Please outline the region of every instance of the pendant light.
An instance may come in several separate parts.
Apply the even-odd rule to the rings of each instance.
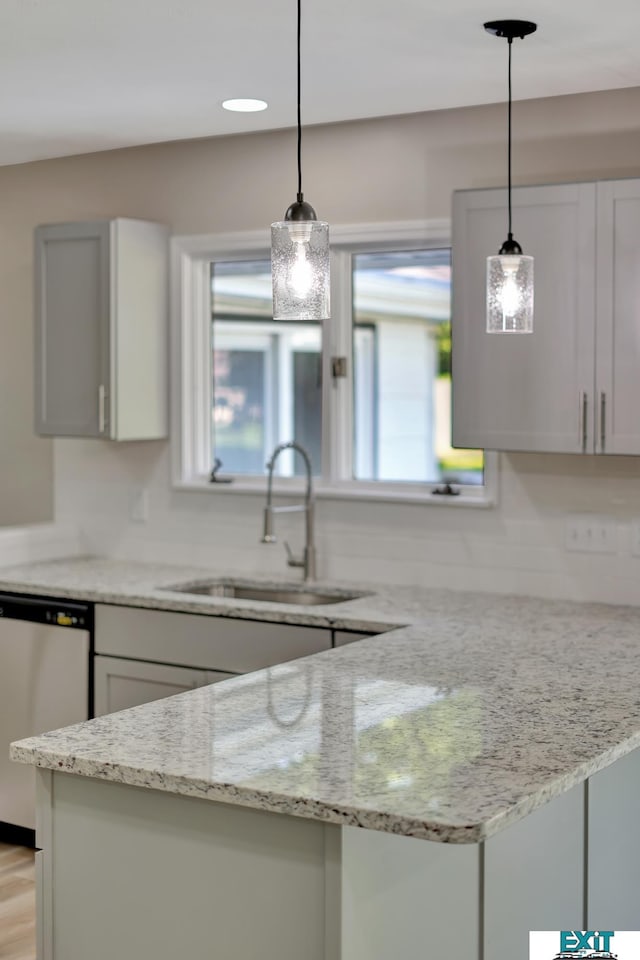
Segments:
[[[302,138],[301,113],[301,0],[297,0],[297,157],[298,181],[297,200],[287,209],[283,221],[276,222],[271,225],[271,256],[273,295],[273,318],[277,320],[322,320],[329,318],[329,224],[318,220],[314,209],[303,197],[302,184],[301,142]]]
[[[487,333],[533,333],[534,261],[532,256],[525,256],[519,243],[514,239],[512,231],[512,141],[511,126],[512,104],[511,61],[513,39],[517,37],[523,39],[537,30],[537,26],[534,22],[515,20],[500,20],[484,23],[485,30],[493,35],[508,40],[508,235],[498,254],[487,258]]]

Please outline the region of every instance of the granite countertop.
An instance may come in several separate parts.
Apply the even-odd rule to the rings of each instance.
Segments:
[[[220,571],[195,567],[121,561],[92,556],[0,568],[0,590],[44,596],[208,615],[286,623],[368,632],[376,632],[422,620],[425,613],[424,591],[403,587],[383,588],[369,584],[354,583],[346,586],[363,595],[360,599],[335,604],[308,606],[202,596],[179,592],[170,588],[220,578],[232,578],[267,585],[293,584],[303,587],[300,577],[279,580],[227,569]],[[312,588],[345,591],[345,584],[328,581],[315,581]],[[450,591],[437,591],[445,603]]]
[[[50,769],[346,825],[352,825],[426,839],[462,843],[487,838],[640,745],[640,700],[637,693],[640,670],[640,609],[439,591],[371,588],[373,596],[350,602],[337,621],[329,608],[300,611],[301,622],[367,624],[380,630],[403,621],[410,625],[349,645],[13,744],[12,758]],[[155,607],[149,593],[163,568],[169,583],[189,578],[174,569],[100,561],[64,562],[23,568],[31,575],[0,570],[0,588],[59,594],[62,584],[68,596]],[[259,618],[284,619],[275,604],[241,607],[239,601],[188,601],[168,595],[161,607]]]

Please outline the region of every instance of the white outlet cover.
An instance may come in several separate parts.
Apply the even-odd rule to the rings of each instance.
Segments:
[[[591,553],[607,553],[612,554],[618,552],[618,536],[617,523],[614,517],[594,514],[576,514],[567,516],[565,524],[565,547],[567,551]]]
[[[133,522],[146,523],[148,519],[149,511],[149,493],[146,488],[133,490],[130,500],[130,518]]]
[[[636,557],[640,557],[640,518],[635,518],[631,523],[631,554]]]

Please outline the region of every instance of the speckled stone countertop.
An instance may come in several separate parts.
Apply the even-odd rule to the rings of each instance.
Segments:
[[[422,620],[431,600],[425,598],[424,591],[403,587],[383,588],[369,584],[348,584],[362,598],[338,604],[308,606],[191,595],[170,588],[214,579],[231,577],[256,583],[281,585],[286,581],[229,570],[217,571],[193,567],[120,561],[105,558],[82,557],[0,568],[0,590],[44,596],[209,615],[335,628],[355,631],[376,632]],[[328,588],[345,591],[345,584],[320,581],[313,584],[318,589]],[[301,579],[293,576],[286,583],[302,588]],[[449,591],[438,591],[437,595],[445,601]]]
[[[387,634],[13,744],[11,752],[15,760],[61,771],[335,823],[448,842],[474,842],[490,836],[640,745],[640,609],[440,591],[392,588],[346,604],[338,619],[328,607],[302,610],[238,601],[187,600],[169,593],[155,604],[155,585],[201,577],[203,572],[89,560],[42,564],[0,571],[0,588],[121,603],[276,620],[330,624],[391,630]],[[399,630],[388,625],[410,623]]]

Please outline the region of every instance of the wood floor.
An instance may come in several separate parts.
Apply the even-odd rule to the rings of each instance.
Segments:
[[[35,934],[35,879],[34,854],[32,850],[0,843],[0,960],[36,960]]]

